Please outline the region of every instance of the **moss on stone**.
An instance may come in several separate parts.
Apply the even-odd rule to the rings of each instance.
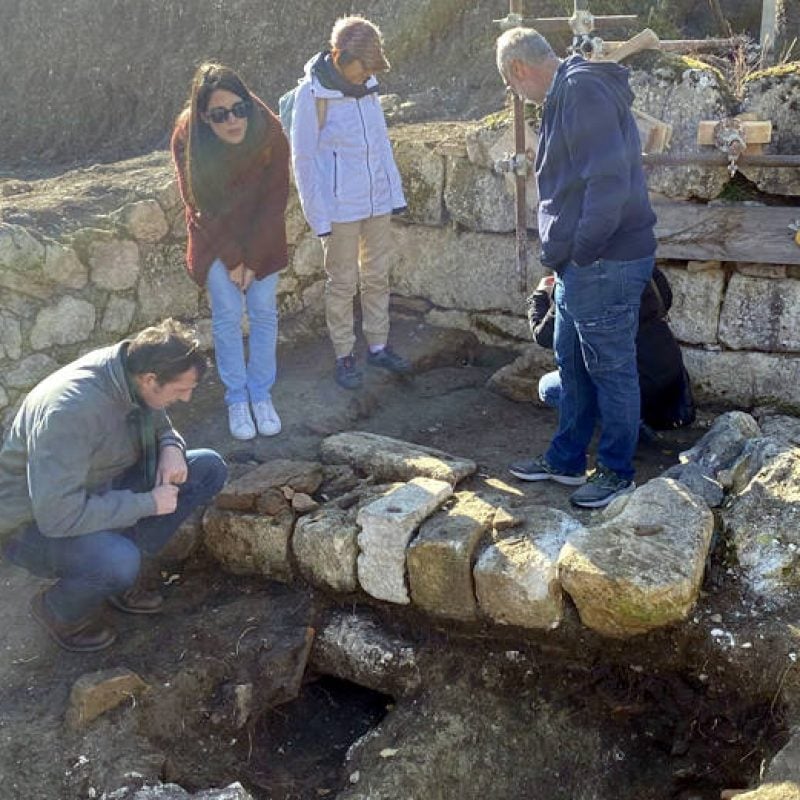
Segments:
[[[800,61],[792,62],[781,64],[766,69],[754,71],[743,78],[743,83],[749,83],[765,79],[774,78],[782,78],[787,76],[800,74]]]

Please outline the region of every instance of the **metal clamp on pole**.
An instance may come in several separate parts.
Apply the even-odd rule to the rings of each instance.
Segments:
[[[739,119],[727,118],[718,122],[714,130],[714,145],[728,157],[728,171],[731,177],[734,177],[738,169],[737,161],[747,148],[744,126]]]
[[[500,173],[508,173],[520,176],[526,177],[531,173],[533,166],[533,160],[530,154],[526,153],[506,153],[502,159],[495,161],[493,167],[495,172]]]

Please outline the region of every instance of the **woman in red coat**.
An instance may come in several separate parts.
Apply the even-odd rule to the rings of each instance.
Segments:
[[[288,263],[284,215],[288,196],[289,170],[289,148],[279,120],[247,87],[233,70],[217,64],[204,64],[195,72],[188,104],[177,119],[172,138],[172,149],[185,208],[188,234],[187,271],[198,284],[208,288],[212,314],[212,329],[218,373],[224,385],[230,432],[236,439],[251,439],[258,433],[267,436],[278,434],[282,425],[270,398],[276,375],[277,310],[276,291],[279,271]],[[247,361],[241,327],[243,306],[249,318],[249,336]]]

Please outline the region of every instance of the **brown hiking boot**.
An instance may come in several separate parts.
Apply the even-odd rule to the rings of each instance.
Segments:
[[[132,614],[155,614],[161,611],[164,601],[162,596],[157,591],[149,591],[139,586],[135,586],[121,594],[110,595],[107,599],[108,603],[118,610]]]
[[[109,647],[116,639],[116,632],[108,626],[103,624],[96,616],[73,623],[66,623],[57,619],[48,606],[45,599],[45,591],[36,594],[31,601],[30,608],[33,616],[60,647],[71,652],[95,652]]]

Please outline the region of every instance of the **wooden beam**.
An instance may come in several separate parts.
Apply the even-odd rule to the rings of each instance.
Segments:
[[[658,218],[655,231],[658,242],[657,257],[682,260],[715,260],[732,262],[736,261],[769,264],[800,265],[800,246],[796,245],[789,225],[800,217],[800,207],[770,206],[770,207],[706,205],[684,201],[654,200],[653,206]]]
[[[772,135],[772,122],[768,120],[764,121],[753,121],[740,119],[739,122],[743,130],[745,141],[748,145],[770,143]],[[711,120],[699,121],[697,140],[698,145],[715,145],[714,134],[718,122]]]

